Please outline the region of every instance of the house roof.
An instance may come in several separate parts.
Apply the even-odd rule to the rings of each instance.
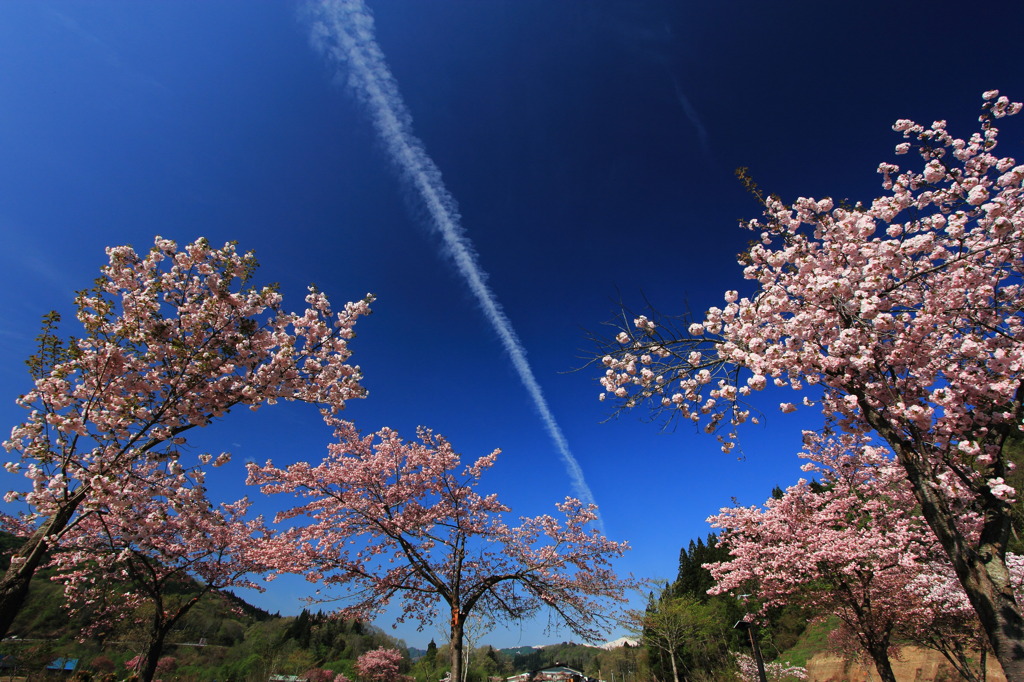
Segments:
[[[73,659],[61,657],[53,660],[50,664],[46,666],[46,670],[56,670],[73,671],[76,669],[79,659]]]

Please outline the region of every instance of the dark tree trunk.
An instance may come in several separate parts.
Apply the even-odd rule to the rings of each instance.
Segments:
[[[201,599],[210,589],[204,589],[181,605],[177,609],[169,618],[165,617],[164,601],[158,596],[154,601],[154,615],[150,633],[150,640],[140,672],[140,679],[144,682],[151,682],[156,672],[156,668],[163,650],[167,636],[173,628]]]
[[[451,624],[450,643],[451,682],[462,682],[463,668],[463,663],[462,656],[463,652],[464,624],[465,619],[464,615],[453,607]]]
[[[156,629],[151,635],[151,638],[144,656],[139,672],[141,682],[152,682],[156,674],[157,665],[164,646],[165,640],[170,627],[165,625]]]
[[[877,672],[882,682],[897,682],[896,678],[892,669],[888,653],[888,642],[868,647],[868,652],[874,663]]]
[[[958,579],[978,617],[1008,682],[1024,682],[1024,618],[1015,598],[1005,557],[1011,526],[1009,507],[991,495],[982,499],[983,526],[977,546],[971,547],[956,525],[956,516],[947,502],[933,485],[935,472],[930,462],[881,415],[861,398],[860,405],[870,425],[890,444],[907,475],[924,517],[950,560]]]
[[[9,629],[27,597],[31,580],[35,572],[45,559],[50,548],[46,540],[47,537],[61,533],[67,526],[85,495],[85,488],[79,488],[65,501],[64,505],[29,537],[19,550],[12,556],[10,565],[0,582],[0,640],[7,636]]]
[[[999,542],[1000,526],[1009,527],[1009,514],[987,514],[977,550],[966,546],[964,540],[955,527],[951,515],[947,513],[933,489],[925,485],[918,472],[913,471],[911,478],[925,517],[951,560],[958,578],[979,618],[1007,679],[1012,682],[1024,680],[1024,620],[1014,595],[1005,558],[1005,540]]]

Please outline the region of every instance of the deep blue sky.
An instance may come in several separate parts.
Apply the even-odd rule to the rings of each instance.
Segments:
[[[735,166],[748,166],[760,185],[783,196],[871,198],[879,191],[878,162],[892,159],[895,118],[949,119],[954,133],[970,134],[983,90],[997,87],[1014,99],[1024,98],[1020,37],[1024,8],[1019,2],[670,2],[666,0],[369,0],[380,43],[423,142],[458,202],[466,231],[602,510],[606,533],[635,547],[620,569],[646,577],[672,578],[680,546],[709,531],[704,519],[732,499],[751,505],[798,478],[799,429],[815,423],[814,414],[780,415],[768,403],[769,425],[745,432],[743,460],[720,454],[713,439],[684,428],[663,432],[636,414],[606,424],[595,371],[572,372],[589,349],[586,332],[615,314],[617,299],[639,308],[645,295],[666,313],[718,304],[723,290],[742,286],[734,256],[750,238],[735,221],[757,215],[757,205],[731,176]],[[445,434],[468,458],[502,447],[504,454],[486,483],[520,514],[542,514],[571,491],[566,471],[501,347],[386,158],[362,107],[333,80],[331,67],[311,48],[298,5],[287,2],[8,2],[0,4],[0,389],[3,423],[15,425],[23,416],[11,401],[29,385],[22,361],[31,351],[41,315],[54,307],[68,312],[74,290],[89,285],[109,245],[128,243],[145,250],[157,234],[185,243],[200,236],[257,251],[262,281],[277,281],[297,308],[310,281],[340,302],[376,293],[375,314],[360,323],[353,347],[371,395],[346,412],[366,432],[388,424],[411,436],[419,423]],[[320,458],[327,435],[313,412],[288,408],[234,416],[197,437],[197,448],[233,451],[236,461],[219,477],[224,496],[241,496],[242,463],[272,457],[277,464]],[[256,601],[272,611],[295,613],[305,583],[284,580]],[[525,624],[489,638],[499,647],[569,639],[569,632],[541,635],[542,624]],[[1019,150],[1023,123],[1010,120],[1003,143]],[[398,632],[420,647],[439,632]]]

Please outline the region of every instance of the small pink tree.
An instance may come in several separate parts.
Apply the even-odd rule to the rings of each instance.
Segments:
[[[171,673],[177,666],[177,659],[172,656],[164,656],[159,659],[157,663],[157,671],[161,673]]]
[[[125,661],[124,665],[127,670],[133,673],[137,674],[139,669],[143,662],[144,658],[143,654],[137,654],[137,655]]]
[[[399,672],[404,657],[398,650],[381,647],[380,648],[366,652],[357,659],[355,668],[361,682],[409,682],[412,678]]]
[[[309,517],[308,523],[281,534],[280,571],[292,571],[297,563],[306,567],[308,580],[347,587],[352,604],[340,611],[341,617],[367,619],[398,595],[405,607],[399,622],[411,617],[423,624],[434,622],[443,603],[450,624],[452,679],[461,680],[463,638],[466,620],[475,609],[508,620],[527,618],[547,607],[574,632],[593,639],[612,618],[607,602],[623,601],[623,590],[633,583],[616,577],[609,562],[626,551],[626,543],[612,542],[587,526],[597,518],[595,508],[570,498],[557,506],[564,522],[547,515],[521,519],[520,525],[511,528],[501,519],[508,510],[495,496],[475,492],[482,474],[494,464],[498,450],[461,469],[459,456],[445,438],[421,429],[419,442],[404,442],[389,428],[363,439],[351,424],[328,416],[337,438],[324,461],[315,467],[303,462],[283,468],[249,465],[249,481],[269,493],[292,493],[310,501],[278,515],[279,520]]]
[[[4,447],[17,456],[5,466],[11,473],[22,469],[32,485],[29,491],[8,493],[6,500],[21,499],[33,509],[36,530],[16,554],[0,583],[0,638],[5,634],[24,600],[31,577],[57,539],[80,518],[82,508],[102,507],[117,496],[120,481],[138,464],[175,457],[187,431],[211,423],[239,405],[255,408],[282,399],[313,402],[336,412],[348,399],[364,396],[359,369],[347,363],[354,322],[369,311],[370,298],[347,306],[335,316],[325,295],[311,288],[304,313],[285,313],[277,288],[250,285],[257,262],[252,254],[239,254],[232,243],[218,249],[201,239],[180,249],[174,242],[158,237],[149,253],[141,254],[126,246],[107,249],[109,260],[95,286],[80,293],[75,301],[83,336],[64,341],[57,336],[58,314],[46,316],[38,354],[28,360],[35,386],[18,402],[30,411],[27,421],[14,428]]]
[[[763,507],[726,508],[709,520],[712,526],[723,529],[720,542],[729,549],[732,560],[707,565],[716,581],[713,593],[753,589],[765,608],[799,603],[818,613],[836,614],[854,635],[861,650],[871,658],[883,682],[895,682],[889,659],[894,637],[902,620],[918,606],[906,587],[920,571],[918,560],[933,543],[925,525],[909,513],[911,493],[902,483],[900,470],[879,450],[848,437],[835,441],[815,441],[807,457],[812,460],[806,467],[823,477],[820,486],[804,480],[788,488],[780,498],[768,500]]]
[[[926,127],[904,119],[893,126],[907,140],[896,147],[897,155],[915,150],[924,162],[921,170],[903,170],[890,162],[879,165],[886,194],[868,203],[836,206],[832,199],[800,198],[789,207],[776,197],[764,197],[765,219],[748,222],[757,240],[741,258],[744,278],[754,287],[750,297],[727,291],[723,308],[711,307],[700,320],[676,327],[641,316],[617,334],[603,358],[605,391],[626,408],[647,402],[718,433],[726,452],[734,446],[737,426],[753,418],[743,397],[772,385],[802,391],[804,405],[819,403],[827,419],[852,432],[872,431],[886,441],[906,474],[925,520],[938,539],[983,626],[1008,679],[1024,679],[1024,615],[1010,585],[1006,561],[1014,490],[1004,482],[1009,467],[1005,444],[1021,437],[1024,401],[1024,168],[1013,157],[995,155],[999,135],[993,120],[1020,112],[1021,106],[991,91],[984,93],[980,130],[964,140],[949,134],[945,120]],[[983,522],[979,532],[968,538],[957,521],[965,508]],[[783,413],[797,410],[797,403],[781,403]],[[941,484],[947,479],[961,482],[955,489]]]
[[[337,675],[331,670],[316,668],[312,668],[303,673],[302,676],[308,682],[341,682],[337,679],[340,678],[344,679],[344,675]]]
[[[927,525],[915,512],[915,500],[901,470],[884,449],[871,446],[865,439],[847,435],[828,439],[807,432],[806,471],[813,472],[821,482],[802,481],[759,507],[725,509],[708,521],[723,530],[721,543],[729,549],[732,560],[707,565],[717,583],[712,592],[749,591],[757,595],[763,608],[799,603],[815,612],[839,616],[845,627],[837,633],[836,643],[853,647],[871,657],[882,681],[895,682],[889,660],[896,639],[908,639],[939,650],[968,680],[983,679],[968,660],[979,640],[977,620]],[[968,538],[976,534],[979,521],[967,516],[961,522]]]

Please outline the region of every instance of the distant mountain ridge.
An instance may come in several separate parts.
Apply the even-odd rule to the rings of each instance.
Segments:
[[[625,646],[634,647],[640,646],[638,640],[623,636],[617,639],[598,645],[575,645],[571,643],[569,645],[609,651]],[[526,655],[536,651],[554,647],[564,647],[567,643],[553,644],[502,648],[498,650],[504,654],[511,656],[520,655]],[[412,647],[409,652],[413,652]]]
[[[639,646],[639,640],[633,639],[624,636],[615,640],[599,645],[599,648],[606,650],[610,650],[620,648],[624,646],[635,647]]]

